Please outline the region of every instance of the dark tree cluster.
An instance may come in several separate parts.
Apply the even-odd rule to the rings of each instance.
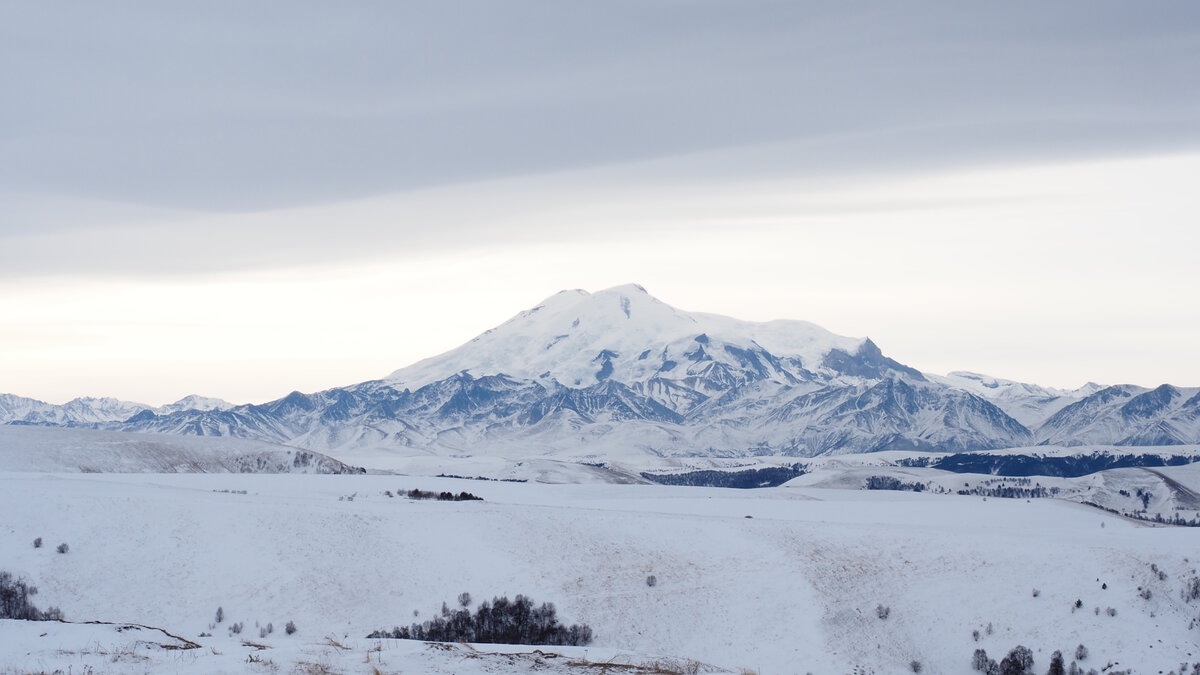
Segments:
[[[665,474],[641,473],[642,477],[658,484],[680,486],[717,487],[745,489],[775,487],[806,473],[806,468],[799,463],[789,467],[770,467],[737,471],[703,470],[684,473]]]
[[[1165,457],[1155,454],[1127,454],[1116,455],[1106,452],[1097,452],[1086,455],[1052,456],[1020,455],[996,455],[985,453],[962,453],[936,458],[924,457],[900,460],[899,465],[915,467],[930,467],[957,473],[972,473],[1005,476],[1034,476],[1077,477],[1113,468],[1175,466],[1185,465],[1200,460],[1198,456],[1176,455]]]
[[[399,490],[398,494],[406,495],[409,499],[420,500],[455,501],[483,501],[483,498],[477,496],[471,493],[463,491],[457,494],[447,491],[437,492],[425,491],[418,489],[405,490]]]
[[[546,602],[536,607],[533,601],[524,595],[518,595],[511,601],[505,596],[481,603],[474,613],[466,608],[452,610],[444,604],[440,615],[419,624],[376,631],[366,637],[370,639],[389,638],[444,642],[470,642],[479,643],[582,646],[592,642],[592,629],[586,625],[565,626],[559,623],[554,605]]]
[[[0,619],[10,619],[36,621],[60,621],[64,619],[62,613],[57,607],[50,607],[44,611],[37,608],[30,598],[38,593],[37,587],[29,585],[22,579],[14,579],[9,572],[0,572]]]
[[[958,495],[971,495],[998,498],[1028,499],[1033,498],[1046,498],[1056,495],[1060,491],[1057,487],[1048,489],[1038,484],[1032,484],[1028,478],[1015,478],[1002,481],[986,480],[973,486],[964,485],[963,489],[956,490]]]
[[[870,490],[882,490],[903,491],[924,492],[928,487],[923,482],[916,482],[908,483],[891,476],[870,476],[865,483],[865,489]]]
[[[498,482],[504,482],[523,483],[528,482],[527,479],[507,478],[494,478],[482,476],[468,476],[453,474],[448,474],[440,473],[435,477],[485,481]]]

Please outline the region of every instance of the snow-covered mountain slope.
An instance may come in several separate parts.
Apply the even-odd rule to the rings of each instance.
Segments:
[[[1164,384],[1152,390],[1132,385],[1118,385],[1105,388],[1064,408],[1047,420],[1038,430],[1039,442],[1066,445],[1097,444],[1134,445],[1175,445],[1195,443],[1200,435],[1200,388],[1179,388]]]
[[[158,434],[136,434],[73,428],[53,428],[29,426],[0,426],[0,471],[27,472],[144,473],[355,473],[359,470],[319,453],[257,441],[187,437]]]
[[[1104,388],[1100,385],[1090,382],[1075,390],[1065,390],[1018,382],[967,371],[955,371],[944,375],[925,375],[930,379],[945,385],[974,393],[994,403],[1012,417],[1030,429],[1036,428],[1061,409]]]
[[[871,339],[842,337],[803,321],[748,322],[710,314],[684,312],[653,298],[641,286],[626,285],[594,293],[563,291],[456,349],[394,372],[384,379],[308,394],[297,392],[259,406],[195,400],[155,410],[143,407],[127,418],[113,414],[98,425],[111,429],[260,439],[339,455],[389,449],[406,455],[544,457],[599,461],[641,456],[696,456],[735,457],[772,454],[798,456],[894,449],[961,451],[1037,444],[1200,442],[1195,400],[1173,397],[1164,411],[1121,410],[1101,404],[1114,390],[1091,384],[1074,391],[1062,391],[964,372],[932,377],[886,356]]]

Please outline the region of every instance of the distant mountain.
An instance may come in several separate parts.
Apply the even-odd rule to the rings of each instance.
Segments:
[[[1164,384],[1152,390],[1132,385],[1121,385],[1104,388],[1062,409],[1046,421],[1039,429],[1039,438],[1042,442],[1064,445],[1098,444],[1129,445],[1175,445],[1196,443],[1200,437],[1200,388],[1179,388]]]
[[[1038,427],[1059,410],[1104,388],[1100,385],[1090,382],[1075,390],[1064,390],[1017,382],[965,371],[956,371],[943,376],[927,376],[942,384],[972,392],[990,400],[1027,427],[1033,429]]]
[[[174,403],[156,408],[147,405],[110,398],[80,397],[61,405],[51,404],[35,399],[0,393],[0,424],[21,424],[42,426],[87,427],[125,421],[138,414],[147,411],[162,414],[183,411],[227,410],[235,406],[220,399],[189,395]]]
[[[87,397],[77,398],[60,405],[50,404],[34,399],[0,393],[0,422],[48,426],[90,426],[99,424],[123,421],[150,407],[145,405],[123,401],[113,398],[93,398]]]
[[[94,422],[100,428],[190,435],[253,438],[331,453],[368,448],[448,455],[551,456],[596,461],[636,455],[737,457],[758,454],[811,455],[893,449],[956,451],[1024,446],[1036,444],[1200,442],[1193,391],[1172,388],[1124,409],[1112,401],[1130,402],[1148,390],[1093,385],[1067,392],[964,372],[929,376],[887,357],[871,339],[839,336],[811,323],[797,321],[747,322],[717,315],[680,311],[652,297],[640,286],[628,285],[597,292],[563,291],[453,350],[399,370],[382,379],[310,394],[297,392],[261,405],[208,404],[199,400],[155,410],[144,406],[127,417]]]

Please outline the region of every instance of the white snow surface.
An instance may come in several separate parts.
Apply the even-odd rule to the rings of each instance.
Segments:
[[[982,647],[997,660],[1018,643],[1032,648],[1037,672],[1044,672],[1051,652],[1087,644],[1085,669],[1115,662],[1138,673],[1164,672],[1200,658],[1195,620],[1200,604],[1185,602],[1179,590],[1198,567],[1195,529],[1151,527],[1074,503],[1048,499],[1023,500],[800,487],[748,491],[632,485],[543,485],[396,476],[234,475],[128,475],[0,473],[0,557],[6,569],[40,587],[39,604],[59,606],[69,619],[129,622],[162,628],[203,646],[189,651],[163,650],[150,631],[116,632],[114,627],[0,622],[0,672],[80,671],[111,672],[274,672],[248,658],[268,659],[281,672],[396,672],[449,673],[602,672],[516,648],[524,657],[501,657],[494,646],[433,646],[363,637],[374,630],[425,619],[465,590],[477,600],[520,593],[556,604],[562,621],[589,623],[597,639],[587,648],[545,648],[572,658],[627,663],[698,661],[697,672],[820,673],[900,673],[916,659],[927,674],[970,672],[971,653]],[[411,488],[477,493],[484,502],[411,501],[383,494]],[[228,634],[232,621],[247,626],[241,638],[266,645],[261,651]],[[218,605],[227,619],[206,639]],[[279,630],[290,619],[300,628],[292,637]],[[257,627],[270,622],[276,631],[260,640]],[[823,459],[829,463],[866,461],[865,457]],[[69,554],[55,554],[57,542],[70,543]],[[879,604],[891,608],[887,620],[876,616]]]
[[[601,352],[611,352],[612,379],[627,383],[650,379],[666,358],[685,362],[684,353],[695,348],[697,336],[704,336],[741,347],[757,345],[781,358],[798,358],[806,369],[815,370],[832,348],[854,353],[865,339],[838,336],[810,322],[787,320],[751,322],[713,314],[685,312],[670,306],[649,295],[640,285],[628,284],[593,293],[578,289],[562,291],[455,349],[393,372],[386,379],[394,385],[414,389],[467,370],[474,377],[503,374],[518,379],[541,381],[555,380],[566,386],[588,386],[597,383],[602,361]],[[711,355],[718,360],[722,355],[714,350]]]

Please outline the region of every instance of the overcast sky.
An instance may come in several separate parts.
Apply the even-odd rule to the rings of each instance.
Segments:
[[[889,356],[931,373],[965,369],[1066,388],[1093,381],[1200,385],[1200,265],[1200,4],[1193,2],[743,2],[289,2],[0,2],[0,390],[57,402],[81,395],[110,395],[157,404],[195,392],[247,403],[369,379],[455,346],[562,288],[598,289],[635,281],[670,305],[751,319],[804,318],[846,335],[872,337]]]

